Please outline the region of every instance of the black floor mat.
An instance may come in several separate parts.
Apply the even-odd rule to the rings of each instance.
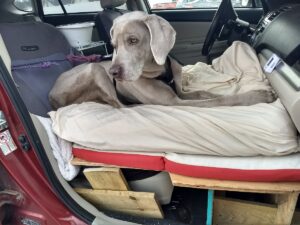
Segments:
[[[175,188],[173,194],[171,203],[169,205],[163,206],[166,218],[170,218],[170,219],[182,222],[185,224],[194,225],[205,224],[206,220],[207,196],[207,191],[205,190],[186,188]]]

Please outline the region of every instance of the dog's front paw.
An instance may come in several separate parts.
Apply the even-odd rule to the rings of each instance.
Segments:
[[[256,91],[255,92],[255,96],[253,96],[254,103],[269,103],[273,102],[277,99],[277,95],[274,91],[268,90],[258,90]]]

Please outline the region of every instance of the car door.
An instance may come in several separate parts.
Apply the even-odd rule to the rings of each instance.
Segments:
[[[201,52],[204,41],[214,15],[221,1],[222,0],[145,0],[147,1],[150,12],[158,15],[168,20],[177,32],[177,36],[175,45],[171,53],[178,61],[185,65],[188,64],[193,64],[198,61],[207,62],[207,57],[202,56]],[[257,24],[263,13],[260,2],[256,0],[231,0],[239,16],[239,18],[249,22],[254,25]],[[227,41],[216,41],[211,51],[210,57],[213,58],[221,54],[227,47]]]

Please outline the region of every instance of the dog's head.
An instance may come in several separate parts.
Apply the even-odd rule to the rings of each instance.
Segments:
[[[127,13],[115,19],[111,29],[112,45],[114,46],[114,50],[112,62],[112,65],[109,71],[112,76],[117,80],[134,81],[138,79],[142,74],[144,66],[155,63],[158,65],[164,65],[168,54],[174,45],[175,41],[176,32],[168,22],[159,16],[153,15],[147,15],[146,13],[139,11]]]

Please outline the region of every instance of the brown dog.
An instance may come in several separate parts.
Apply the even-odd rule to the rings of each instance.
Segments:
[[[53,107],[57,108],[74,103],[78,103],[88,101],[104,102],[112,105],[116,107],[122,107],[123,105],[119,100],[117,95],[127,102],[132,103],[154,104],[165,105],[179,105],[205,107],[241,105],[250,105],[262,102],[272,102],[275,98],[273,92],[262,90],[249,92],[232,96],[218,96],[203,91],[195,92],[188,94],[182,92],[181,79],[181,66],[173,60],[168,60],[168,54],[173,47],[175,42],[176,33],[170,24],[162,18],[155,15],[151,15],[141,12],[131,12],[123,15],[115,19],[111,32],[112,39],[112,43],[115,49],[114,52],[112,62],[107,62],[84,64],[62,74],[57,81],[50,93],[50,101]],[[116,81],[116,86],[113,85],[113,77]]]

